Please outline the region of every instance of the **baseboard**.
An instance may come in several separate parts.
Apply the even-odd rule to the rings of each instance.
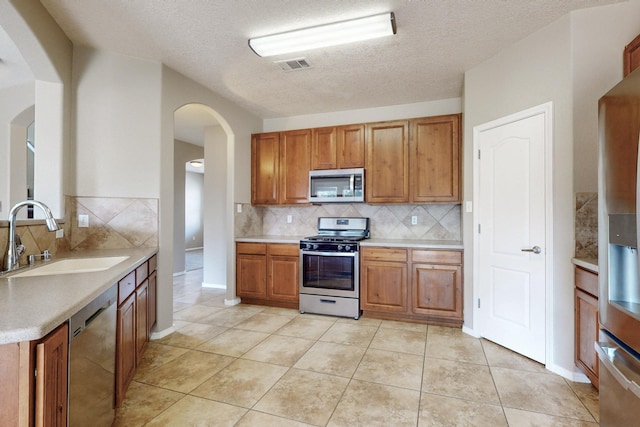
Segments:
[[[168,328],[161,331],[156,332],[156,331],[151,332],[150,336],[150,340],[157,340],[163,338],[168,335],[174,332],[175,332],[175,328],[176,327],[172,326]]]
[[[234,306],[240,304],[241,300],[239,297],[236,297],[232,299],[226,299],[224,300],[224,304],[227,306]]]
[[[577,370],[572,371],[556,365],[546,365],[546,369],[567,379],[574,382],[587,383],[591,382],[587,376]]]
[[[202,287],[207,288],[222,289],[226,289],[226,284],[220,284],[203,282],[201,283]]]
[[[173,277],[175,277],[179,276],[184,275],[186,274],[186,270],[179,272],[175,272],[173,273]]]
[[[203,250],[203,247],[197,247],[195,248],[189,248],[185,249],[185,252],[200,250]]]
[[[481,338],[481,336],[476,333],[474,329],[470,328],[467,327],[463,325],[462,328],[462,332],[463,332],[475,338]]]

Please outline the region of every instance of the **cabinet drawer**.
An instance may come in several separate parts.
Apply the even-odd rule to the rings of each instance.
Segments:
[[[462,264],[462,252],[458,251],[429,250],[428,250],[412,250],[412,262],[417,263],[453,264],[460,265]]]
[[[267,250],[266,249],[267,244],[261,243],[236,243],[236,249],[238,254],[249,254],[266,255]]]
[[[155,255],[151,257],[148,262],[149,264],[149,270],[148,268],[149,274],[157,269],[157,255]]]
[[[118,282],[118,304],[120,304],[128,298],[132,294],[136,287],[136,282],[135,278],[136,276],[135,271],[133,271]]]
[[[148,267],[148,262],[143,263],[143,264],[136,268],[136,287],[140,285],[143,281],[147,279],[149,270]]]
[[[361,255],[363,260],[374,261],[402,262],[407,262],[407,250],[402,248],[387,248],[369,247],[361,248]]]
[[[576,266],[575,271],[575,286],[580,289],[588,293],[597,298],[598,298],[598,275],[586,270]]]
[[[299,246],[294,244],[269,244],[268,247],[269,255],[284,256],[299,256]]]

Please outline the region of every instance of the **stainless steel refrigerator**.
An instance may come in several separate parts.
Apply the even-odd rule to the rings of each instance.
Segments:
[[[599,105],[599,317],[601,330],[599,341],[595,345],[599,360],[600,426],[630,426],[640,424],[640,282],[638,242],[639,198],[638,148],[640,137],[640,68],[629,75],[600,99]]]

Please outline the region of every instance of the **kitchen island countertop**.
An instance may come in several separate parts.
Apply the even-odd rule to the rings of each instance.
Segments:
[[[93,250],[55,254],[50,262],[69,258],[78,258],[128,256],[129,258],[106,270],[93,272],[24,277],[12,277],[11,273],[0,275],[0,344],[36,340],[45,336],[76,313],[95,298],[156,253],[158,248],[136,248],[130,249]],[[36,266],[18,270],[14,274],[18,274]]]

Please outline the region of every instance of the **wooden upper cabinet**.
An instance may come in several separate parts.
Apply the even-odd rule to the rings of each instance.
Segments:
[[[364,167],[365,161],[365,127],[362,123],[361,124],[349,125],[313,129],[312,134],[311,157],[311,170],[317,170],[336,169],[359,168]]]
[[[639,35],[625,47],[623,57],[623,75],[626,76],[634,70],[640,66],[640,35]]]
[[[311,141],[311,129],[280,132],[280,169],[279,173],[280,185],[279,204],[304,204],[309,203],[308,197]]]
[[[337,168],[361,168],[365,166],[365,126],[362,124],[348,125],[337,127]]]
[[[337,148],[336,127],[328,127],[326,128],[317,128],[312,130],[311,157],[311,170],[337,169]]]
[[[251,148],[251,203],[258,205],[269,205],[278,204],[279,158],[280,160],[280,133],[276,132],[271,133],[257,134],[252,135]]]
[[[456,203],[460,201],[459,185],[460,181],[460,115],[451,115],[414,119],[410,121],[411,185],[410,201],[415,203],[436,202]]]
[[[409,158],[408,139],[409,121],[393,121],[389,122],[373,123],[366,125],[366,181],[365,188],[367,203],[405,203],[409,201]]]

